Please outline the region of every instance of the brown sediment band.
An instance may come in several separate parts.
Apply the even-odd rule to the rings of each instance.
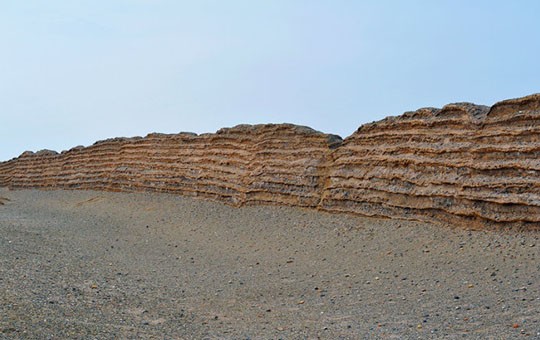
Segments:
[[[427,108],[361,126],[355,133],[343,141],[340,137],[289,124],[244,125],[223,129],[213,134],[150,134],[143,138],[116,138],[98,142],[88,147],[77,147],[61,153],[46,150],[35,153],[27,152],[9,161],[0,163],[0,185],[12,188],[81,189],[116,191],[153,191],[208,198],[236,205],[268,203],[321,209],[332,212],[345,212],[384,217],[442,221],[469,227],[489,226],[538,228],[540,224],[540,94],[503,101],[490,107],[464,103],[450,104],[441,109]]]

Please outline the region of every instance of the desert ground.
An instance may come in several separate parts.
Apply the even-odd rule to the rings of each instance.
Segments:
[[[536,231],[471,231],[465,227],[324,213],[300,208],[268,206],[231,207],[218,203],[164,194],[81,191],[0,190],[0,338],[13,339],[298,339],[479,339],[540,338],[540,233]]]

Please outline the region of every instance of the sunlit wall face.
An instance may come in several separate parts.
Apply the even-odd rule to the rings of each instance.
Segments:
[[[114,136],[144,135],[150,132],[212,132],[221,127],[245,123],[290,122],[345,136],[353,132],[360,124],[426,106],[441,106],[449,102],[468,101],[489,105],[499,100],[539,92],[540,69],[538,65],[540,26],[537,16],[540,10],[538,1],[412,1],[149,1],[0,1],[0,160],[10,159],[26,150],[50,149],[60,150]]]

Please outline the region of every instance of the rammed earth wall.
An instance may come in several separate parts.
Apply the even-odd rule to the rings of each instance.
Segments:
[[[465,226],[480,227],[488,225],[538,227],[540,223],[540,94],[501,102],[491,107],[462,103],[447,105],[441,109],[427,108],[361,126],[354,134],[345,139],[290,124],[244,125],[220,130],[214,134],[151,134],[143,138],[117,138],[98,142],[88,147],[79,147],[60,153],[45,150],[36,153],[26,152],[17,158],[0,163],[0,185],[12,188],[79,189],[118,191],[154,191],[209,198],[235,205],[266,203],[316,208],[333,212],[345,212],[384,217],[444,221]]]

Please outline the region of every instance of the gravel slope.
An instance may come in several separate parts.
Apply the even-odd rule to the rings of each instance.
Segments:
[[[471,231],[421,223],[336,215],[295,208],[260,206],[233,208],[217,203],[159,194],[134,194],[85,191],[11,191],[0,189],[0,212],[0,338],[59,339],[63,338],[234,339],[328,339],[471,338],[475,339],[540,338],[540,232]]]

